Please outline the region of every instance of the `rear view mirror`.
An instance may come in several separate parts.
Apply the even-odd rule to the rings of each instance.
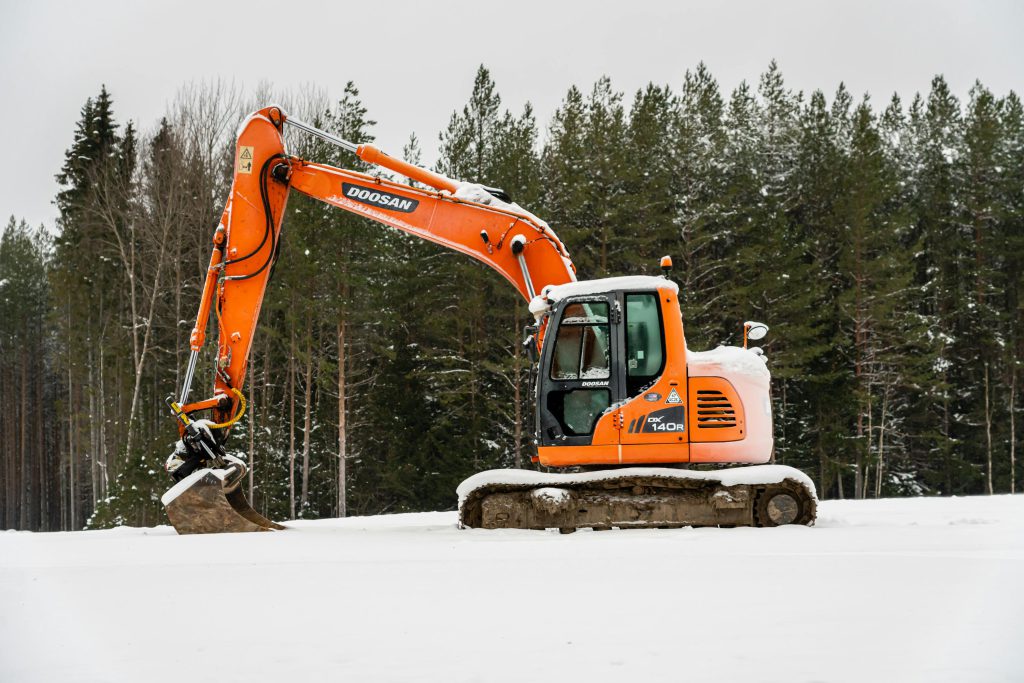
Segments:
[[[748,330],[747,335],[749,340],[759,340],[765,337],[769,329],[764,323],[748,322]]]
[[[764,338],[766,335],[769,329],[766,324],[754,321],[748,321],[744,323],[744,348],[746,348],[748,340],[756,341]]]
[[[537,363],[539,356],[536,340],[536,335],[538,331],[538,327],[534,326],[526,326],[523,330],[523,334],[524,338],[522,344],[526,354],[531,363]]]

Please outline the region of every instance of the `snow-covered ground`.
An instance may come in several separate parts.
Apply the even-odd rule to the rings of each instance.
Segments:
[[[816,528],[639,530],[575,533],[457,530],[453,512],[299,522],[284,533],[179,537],[168,527],[69,533],[0,532],[0,681],[507,681],[1024,681],[1024,496],[823,502]]]

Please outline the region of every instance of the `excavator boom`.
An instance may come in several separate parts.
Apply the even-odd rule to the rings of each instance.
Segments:
[[[231,418],[237,402],[231,398],[231,389],[243,389],[247,362],[263,298],[280,240],[282,219],[290,189],[331,205],[466,254],[497,270],[528,301],[545,286],[575,281],[575,271],[564,245],[544,222],[515,205],[502,202],[475,185],[460,183],[385,155],[372,146],[347,144],[362,158],[433,187],[420,188],[375,176],[308,161],[286,154],[281,128],[288,120],[278,108],[270,107],[250,116],[242,126],[237,143],[235,173],[229,200],[213,239],[213,252],[197,319],[190,341],[193,354],[203,345],[210,309],[216,311],[218,327],[218,369],[215,390],[219,404],[214,410],[218,423]],[[186,380],[181,403],[185,401],[189,386]],[[302,130],[317,130],[302,123]]]
[[[244,380],[261,307],[280,244],[282,220],[291,189],[341,209],[468,255],[495,269],[529,302],[542,287],[575,281],[575,269],[563,244],[547,224],[518,206],[500,200],[481,186],[456,181],[387,155],[375,147],[348,142],[295,119],[290,119],[279,107],[268,107],[248,117],[241,127],[236,145],[234,175],[228,202],[213,236],[213,249],[190,342],[190,358],[178,400],[168,402],[178,420],[181,439],[167,467],[179,484],[162,497],[173,525],[182,533],[280,528],[251,509],[239,486],[247,465],[227,455],[223,446],[230,429],[244,411]],[[287,124],[344,147],[363,160],[406,177],[422,187],[301,159],[287,153],[282,132]],[[216,366],[213,396],[189,403],[198,355],[204,344],[211,311],[216,319]],[[193,413],[211,410],[212,420],[192,420]]]

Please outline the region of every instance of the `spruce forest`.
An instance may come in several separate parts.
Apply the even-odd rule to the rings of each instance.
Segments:
[[[776,460],[811,474],[823,499],[1014,492],[1021,483],[1017,452],[1024,330],[1024,109],[1017,93],[992,93],[979,82],[959,98],[940,75],[910,101],[861,97],[840,84],[833,93],[796,93],[773,62],[756,82],[725,92],[702,64],[673,84],[623,94],[607,77],[586,88],[570,87],[550,121],[538,121],[530,107],[508,111],[486,67],[479,67],[468,103],[458,104],[436,142],[410,141],[394,153],[421,164],[425,144],[438,149],[435,171],[504,189],[521,205],[550,223],[570,250],[581,278],[658,273],[658,257],[673,256],[690,349],[740,343],[743,320],[764,320],[772,329],[762,344],[773,375]],[[11,216],[0,237],[0,528],[50,530],[167,523],[159,497],[172,484],[162,467],[178,435],[164,399],[180,387],[212,236],[230,187],[235,129],[245,115],[271,102],[347,140],[373,142],[375,123],[352,82],[337,101],[314,89],[287,93],[209,82],[183,86],[160,121],[136,123],[104,87],[85,103],[69,141],[59,180],[57,225],[33,227]],[[263,308],[246,386],[250,410],[231,435],[231,452],[255,464],[245,484],[252,506],[272,520],[453,509],[459,481],[489,467],[533,467],[529,363],[519,343],[530,314],[514,290],[495,273],[469,258],[291,193],[283,226],[283,242]],[[289,133],[290,152],[309,159],[367,172],[355,157],[315,139]],[[194,397],[211,385],[209,353],[198,370]]]

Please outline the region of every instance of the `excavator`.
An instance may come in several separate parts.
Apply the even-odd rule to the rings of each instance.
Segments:
[[[462,528],[597,529],[813,525],[817,504],[813,482],[797,469],[773,463],[773,442],[770,376],[762,350],[747,343],[764,337],[768,326],[751,320],[743,325],[743,345],[695,352],[686,346],[677,284],[669,277],[671,258],[662,258],[663,275],[580,280],[566,247],[550,227],[498,189],[452,179],[387,155],[372,145],[345,141],[270,106],[251,114],[239,127],[230,195],[212,240],[212,251],[190,344],[188,363],[178,398],[167,398],[181,437],[165,466],[176,484],[161,497],[172,525],[180,534],[279,530],[285,527],[260,515],[247,501],[241,485],[249,464],[227,452],[228,433],[245,412],[244,382],[260,309],[282,238],[281,225],[289,192],[296,191],[356,215],[466,254],[499,272],[527,302],[535,322],[524,330],[524,345],[533,367],[535,461],[549,470],[493,470],[473,475],[458,487],[459,523]],[[283,135],[286,125],[339,146],[373,167],[389,170],[408,183],[318,163],[288,154]],[[217,331],[212,397],[189,402],[190,392],[212,309]]]

